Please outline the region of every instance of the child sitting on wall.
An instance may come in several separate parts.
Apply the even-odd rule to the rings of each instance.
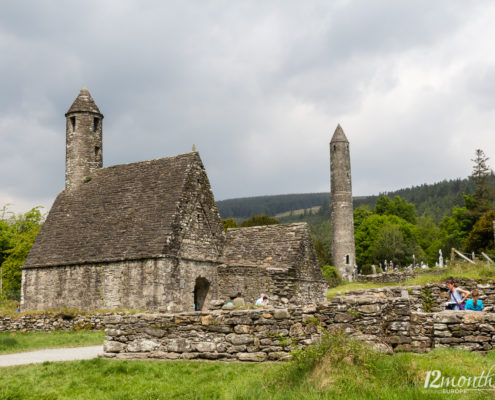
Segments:
[[[472,298],[473,299],[469,299],[466,301],[465,310],[480,311],[484,311],[484,306],[481,300],[478,299],[479,294],[478,290],[474,290],[471,292]]]

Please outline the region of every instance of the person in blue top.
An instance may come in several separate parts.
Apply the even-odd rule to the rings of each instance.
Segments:
[[[484,306],[481,300],[478,299],[479,294],[478,290],[473,290],[471,294],[472,295],[472,299],[467,300],[465,307],[465,310],[482,311],[484,311]]]
[[[449,302],[445,305],[447,305],[448,309],[457,310],[465,310],[465,302],[467,298],[470,294],[470,292],[457,287],[454,278],[449,278],[446,283],[448,288]]]

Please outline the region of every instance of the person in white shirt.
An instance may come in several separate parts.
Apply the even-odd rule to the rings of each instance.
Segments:
[[[258,298],[255,304],[257,306],[263,306],[268,305],[269,301],[267,296],[261,293],[260,298]]]

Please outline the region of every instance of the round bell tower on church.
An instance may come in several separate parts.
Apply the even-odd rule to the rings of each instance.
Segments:
[[[349,142],[346,137],[342,128],[338,125],[331,140],[330,145],[331,185],[331,216],[332,238],[332,254],[333,264],[338,270],[343,278],[352,281],[356,273],[356,271],[353,213],[351,171]]]
[[[90,94],[87,88],[82,88],[79,94],[66,114],[66,163],[65,186],[66,190],[70,190],[81,183],[97,169],[102,168],[103,164],[102,151],[102,121],[104,117],[101,113]]]

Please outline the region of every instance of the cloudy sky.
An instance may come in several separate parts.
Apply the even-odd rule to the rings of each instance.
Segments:
[[[0,0],[0,205],[10,203],[13,211],[24,211],[39,204],[48,208],[64,185],[65,151],[65,113],[83,86],[88,87],[104,116],[104,166],[188,153],[195,143],[206,167],[217,200],[258,195],[329,191],[329,140],[339,122],[350,140],[354,195],[366,195],[469,175],[475,148],[483,149],[495,167],[495,2],[454,0],[286,1],[146,1],[116,0],[54,1]]]

